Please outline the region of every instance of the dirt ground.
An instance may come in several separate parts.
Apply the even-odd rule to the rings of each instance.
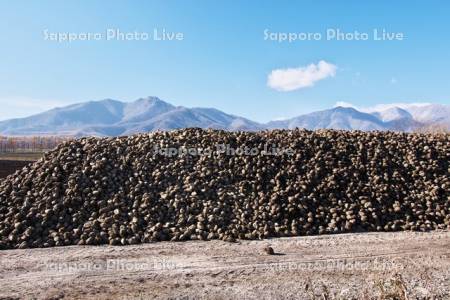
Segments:
[[[450,299],[450,231],[426,233],[401,232],[397,233],[367,233],[272,239],[260,241],[240,241],[236,243],[217,241],[164,242],[132,246],[73,246],[56,248],[0,251],[0,299],[214,299],[384,299],[389,299],[389,295],[398,299],[412,299],[430,297],[437,299]],[[271,245],[277,254],[268,256],[263,250],[266,245]]]
[[[39,159],[43,156],[44,152],[0,152],[0,161],[2,160],[17,161],[26,161],[31,162],[35,161]]]
[[[22,168],[28,164],[32,162],[31,161],[13,160],[4,160],[0,159],[0,179],[8,176],[8,175],[12,174],[17,170]]]
[[[39,159],[44,154],[40,153],[28,152],[24,153],[18,152],[20,153],[0,153],[0,179],[4,178],[27,165]]]

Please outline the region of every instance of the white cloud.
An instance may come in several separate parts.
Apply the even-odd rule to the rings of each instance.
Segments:
[[[281,69],[272,70],[268,77],[267,84],[269,87],[279,91],[291,91],[313,86],[316,82],[329,77],[335,77],[337,66],[322,60],[317,64],[311,64],[305,67]]]
[[[357,107],[355,106],[351,103],[343,101],[339,101],[335,103],[334,107],[351,107],[356,109]]]
[[[424,107],[429,105],[432,103],[419,102],[421,103],[399,103],[383,104],[379,104],[371,107],[361,108],[361,111],[368,112],[377,112],[386,110],[397,107],[403,109],[408,109],[414,107]]]
[[[394,77],[392,77],[390,81],[391,84],[395,84],[399,81]]]
[[[377,112],[385,111],[386,110],[397,107],[403,109],[408,109],[414,107],[424,107],[429,105],[432,104],[427,102],[409,103],[398,103],[382,104],[378,104],[374,106],[364,107],[353,105],[352,103],[341,101],[339,101],[335,103],[334,107],[340,106],[345,107],[351,107],[356,109],[362,112],[370,113]]]
[[[283,121],[289,119],[289,117],[277,117],[272,120],[273,121]]]

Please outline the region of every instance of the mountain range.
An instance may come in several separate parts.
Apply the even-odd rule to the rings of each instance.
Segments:
[[[310,113],[289,119],[260,123],[238,116],[228,114],[213,108],[189,108],[181,106],[175,106],[156,97],[148,97],[139,99],[133,102],[125,102],[109,99],[98,101],[91,101],[52,109],[29,117],[0,121],[0,134],[20,136],[25,135],[108,136],[116,136],[160,130],[169,130],[190,127],[195,127],[231,130],[246,130],[251,131],[269,129],[288,129],[299,128],[314,129],[373,130],[412,131],[430,127],[450,129],[450,105],[436,104],[398,104],[382,105],[369,109],[360,109],[340,106],[325,110]]]

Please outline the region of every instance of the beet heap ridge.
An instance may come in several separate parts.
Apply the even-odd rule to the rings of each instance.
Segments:
[[[219,239],[228,240],[368,231],[428,230],[450,228],[450,134],[413,134],[386,132],[280,130],[259,132],[232,132],[196,129],[170,131],[115,138],[86,138],[65,142],[36,162],[8,177],[0,183],[0,249],[102,244],[123,245],[170,240]],[[254,149],[275,148],[289,150],[277,155],[256,150],[248,153],[218,151],[218,144],[233,149],[244,147]],[[208,150],[199,154],[182,151],[190,148]],[[160,149],[178,149],[175,156],[172,151],[165,152]]]

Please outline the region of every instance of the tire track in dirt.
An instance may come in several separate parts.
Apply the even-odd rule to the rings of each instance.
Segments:
[[[399,233],[395,234],[376,234],[381,240],[374,247],[374,234],[358,236],[359,243],[345,242],[345,237],[339,236],[320,237],[320,242],[311,237],[274,239],[261,241],[243,241],[239,243],[227,243],[219,241],[172,243],[161,243],[124,247],[83,247],[75,246],[56,248],[0,251],[0,258],[0,297],[32,295],[39,299],[55,295],[56,291],[61,291],[72,298],[101,298],[98,293],[119,298],[139,291],[146,296],[156,297],[189,295],[216,298],[224,297],[240,290],[250,298],[257,298],[249,288],[281,289],[280,293],[288,296],[292,292],[304,293],[298,286],[285,291],[285,284],[304,285],[309,280],[320,282],[325,281],[331,290],[341,290],[345,284],[352,283],[362,289],[365,283],[361,280],[401,271],[408,282],[423,282],[423,286],[430,286],[434,289],[449,290],[450,248],[450,232],[433,232],[426,234]],[[44,264],[85,263],[89,264],[104,263],[108,260],[119,261],[137,266],[143,262],[151,262],[142,269],[120,269],[108,268],[90,271],[71,270],[59,271]],[[259,250],[269,243],[280,255],[262,255]],[[418,275],[428,267],[433,271],[429,275]],[[325,247],[322,240],[329,240],[333,246]],[[433,283],[428,283],[427,278],[432,278]],[[222,293],[218,287],[225,287]]]

